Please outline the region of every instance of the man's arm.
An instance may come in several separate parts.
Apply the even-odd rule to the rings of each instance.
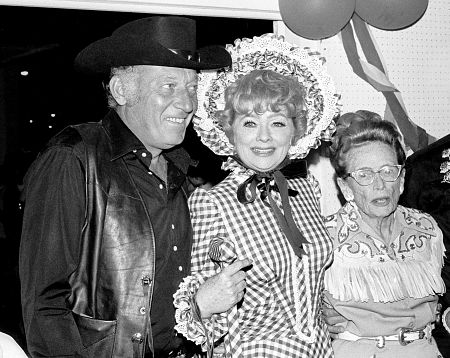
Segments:
[[[33,357],[74,356],[81,350],[80,337],[67,301],[71,293],[68,277],[77,268],[80,234],[84,220],[85,204],[85,180],[81,164],[70,148],[53,148],[43,153],[32,166],[25,180],[25,208],[19,262],[23,315],[28,348],[29,352]]]

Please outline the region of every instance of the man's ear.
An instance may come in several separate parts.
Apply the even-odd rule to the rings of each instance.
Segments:
[[[121,79],[117,76],[112,76],[112,77],[109,82],[109,86],[110,92],[113,97],[120,106],[125,105],[127,101],[125,94],[124,87]]]
[[[337,179],[337,183],[340,189],[340,190],[344,197],[347,202],[353,200],[354,198],[353,192],[345,180],[339,177]]]

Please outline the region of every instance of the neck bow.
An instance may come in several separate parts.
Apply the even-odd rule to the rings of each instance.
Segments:
[[[278,167],[271,171],[267,172],[257,172],[252,175],[239,186],[237,192],[238,201],[243,204],[248,204],[252,202],[256,199],[258,190],[261,199],[266,206],[270,207],[276,218],[278,223],[288,240],[296,255],[300,258],[305,252],[302,246],[304,244],[308,244],[308,242],[295,223],[292,214],[292,212],[288,197],[298,195],[298,191],[288,188],[287,179],[297,178],[299,177],[306,178],[307,174],[307,165],[306,161],[301,159],[291,160],[286,158]],[[280,194],[283,211],[282,212],[271,195],[272,190],[278,191]],[[241,165],[248,168],[239,158],[232,157]],[[246,193],[249,188],[250,196]]]

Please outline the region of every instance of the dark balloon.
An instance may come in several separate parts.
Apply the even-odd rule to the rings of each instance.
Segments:
[[[428,0],[356,0],[356,7],[355,12],[364,20],[369,24],[380,29],[387,30],[396,30],[408,27],[420,19],[427,9],[428,4]]]
[[[299,36],[310,39],[317,40],[333,36],[339,32],[348,22],[354,13],[355,7],[355,0],[279,0],[279,7],[282,19],[288,28]]]

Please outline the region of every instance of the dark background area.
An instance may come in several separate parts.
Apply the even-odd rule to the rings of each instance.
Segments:
[[[23,177],[30,164],[48,139],[69,124],[100,120],[107,110],[105,97],[100,81],[75,72],[72,67],[73,59],[80,50],[93,41],[110,35],[113,30],[126,22],[153,14],[40,8],[0,6],[0,220],[0,277],[2,284],[0,295],[0,331],[12,335],[25,350],[25,344],[21,319],[20,293],[17,263],[23,205],[21,195]],[[233,43],[236,38],[251,37],[272,31],[272,21],[222,18],[192,17],[197,20],[197,46],[216,44],[221,45]],[[220,170],[221,159],[214,155],[200,143],[190,127],[183,144],[195,159],[200,160],[199,175],[206,175],[201,168],[205,168],[213,181],[221,175]]]

